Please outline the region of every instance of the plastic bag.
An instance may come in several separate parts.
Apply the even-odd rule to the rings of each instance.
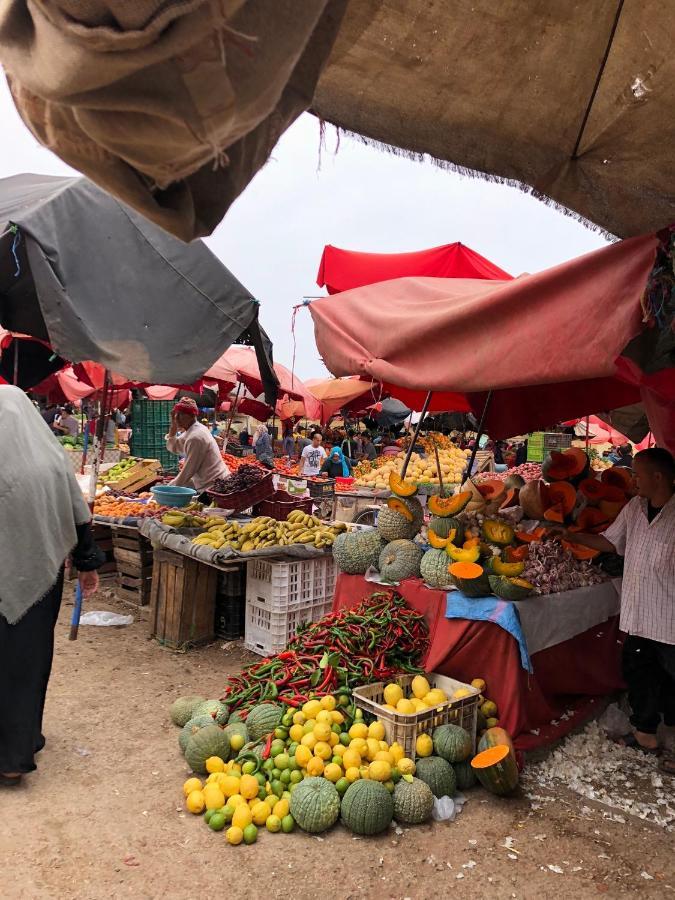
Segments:
[[[627,715],[616,703],[612,703],[607,708],[599,719],[599,724],[602,729],[611,736],[620,736],[629,733],[631,729],[630,721]]]
[[[81,616],[80,621],[80,625],[106,626],[124,626],[132,624],[134,620],[132,615],[123,615],[107,611],[89,611]]]
[[[434,798],[434,803],[432,813],[432,818],[438,822],[453,822],[457,816],[461,811],[463,806],[466,801],[466,797],[461,794],[456,794],[454,798],[446,796],[439,798]]]

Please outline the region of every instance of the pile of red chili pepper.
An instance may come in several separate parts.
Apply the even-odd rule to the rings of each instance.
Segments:
[[[222,699],[230,707],[230,711],[239,710],[241,718],[245,718],[246,711],[258,703],[277,700],[290,706],[300,706],[312,696],[330,694],[350,695],[352,688],[365,683],[388,680],[400,673],[417,673],[428,648],[428,630],[424,616],[409,608],[402,597],[394,589],[375,592],[355,607],[331,614],[299,631],[282,653],[246,668],[241,675],[230,677]]]

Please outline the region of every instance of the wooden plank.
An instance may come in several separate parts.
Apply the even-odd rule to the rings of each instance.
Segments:
[[[151,587],[150,600],[150,612],[148,624],[148,629],[150,636],[154,637],[156,635],[157,625],[158,609],[159,587],[162,570],[162,566],[158,564],[154,567]]]
[[[189,592],[186,596],[185,586],[186,574],[186,567],[182,565],[173,568],[174,579],[173,580],[173,605],[172,626],[171,631],[173,646],[178,648],[182,647],[185,640],[183,635],[185,610],[188,605]]]
[[[137,578],[146,578],[150,579],[152,576],[153,566],[140,567],[118,562],[117,566],[117,570],[122,574]]]

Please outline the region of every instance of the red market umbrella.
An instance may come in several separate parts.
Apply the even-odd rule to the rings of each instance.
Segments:
[[[357,401],[364,402],[363,398],[369,398],[375,386],[372,382],[364,381],[356,377],[346,378],[313,379],[304,383],[307,389],[320,403],[321,411],[320,416],[322,424],[326,424],[338,411]]]
[[[641,299],[656,256],[657,236],[649,235],[616,243],[543,272],[507,281],[480,281],[473,279],[402,278],[345,292],[338,303],[327,298],[310,303],[318,349],[327,367],[336,375],[357,374],[378,381],[412,409],[420,409],[428,392],[456,393],[456,411],[463,411],[460,402],[480,413],[490,390],[494,397],[484,425],[494,439],[528,431],[578,415],[638,402],[641,386],[620,379],[617,361],[627,344],[644,330]],[[665,427],[658,441],[667,446]]]
[[[370,284],[402,277],[413,276],[499,280],[509,280],[512,276],[475,251],[459,242],[455,242],[437,247],[414,252],[394,253],[370,253],[351,251],[328,245],[324,247],[317,277],[317,284],[333,294]]]

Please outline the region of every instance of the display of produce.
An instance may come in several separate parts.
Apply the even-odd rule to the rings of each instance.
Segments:
[[[523,600],[535,592],[535,585],[523,578],[502,576],[489,574],[488,580],[491,591],[498,597],[502,599],[513,601]]]
[[[467,597],[477,598],[489,595],[491,591],[488,575],[482,566],[475,562],[453,562],[448,569],[451,583]]]
[[[523,578],[533,586],[533,594],[544,594],[557,593],[600,583],[606,579],[605,575],[588,561],[575,560],[574,556],[557,541],[531,542]]]
[[[497,745],[483,751],[473,758],[471,765],[478,780],[485,789],[499,796],[505,796],[511,794],[516,788],[519,781],[518,770],[515,759],[507,746]]]
[[[415,452],[411,455],[405,478],[405,482],[415,486],[424,485],[440,485],[440,480],[449,485],[460,484],[463,479],[470,450],[461,450],[453,444],[439,449],[439,458],[441,469],[441,479],[439,479],[433,447],[425,456]],[[382,490],[391,489],[390,477],[393,472],[400,480],[405,453],[401,452],[394,456],[386,456],[378,457],[374,464],[368,461],[359,463],[353,470],[357,485],[362,487]],[[396,492],[402,497],[405,493]],[[406,491],[405,486],[399,490]]]
[[[248,460],[239,466],[237,470],[227,477],[216,479],[212,487],[213,492],[224,495],[228,495],[245,491],[253,487],[268,474],[268,471],[260,466],[252,463]]]
[[[542,466],[538,463],[529,462],[510,468],[503,472],[488,472],[478,473],[471,479],[478,485],[487,480],[498,480],[503,482],[507,482],[515,476],[521,477],[526,483],[541,478]],[[514,486],[510,484],[506,486]]]
[[[211,517],[201,527],[207,529],[192,539],[192,544],[209,546],[214,549],[229,548],[245,553],[272,547],[284,547],[296,544],[310,545],[318,549],[330,547],[338,535],[346,531],[347,527],[346,523],[336,523],[328,525],[317,518],[295,509],[284,522],[264,515],[244,524],[218,516]]]
[[[151,501],[146,502],[101,494],[95,499],[93,511],[94,515],[103,516],[111,518],[136,518],[155,517],[161,515],[167,509]]]
[[[587,475],[590,467],[590,461],[584,450],[576,447],[571,447],[561,451],[552,450],[542,464],[542,476],[547,482],[562,481],[570,481],[576,484]]]

